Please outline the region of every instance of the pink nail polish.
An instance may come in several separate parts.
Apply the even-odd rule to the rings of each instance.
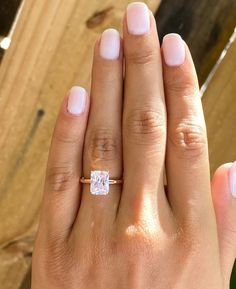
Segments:
[[[234,162],[230,168],[229,171],[229,184],[231,193],[234,198],[236,198],[236,162]]]
[[[72,87],[69,93],[68,102],[67,106],[68,112],[74,115],[79,115],[83,113],[85,109],[87,96],[86,90],[84,88],[77,86],[73,86],[75,87]]]
[[[120,54],[120,35],[118,31],[114,29],[106,29],[102,34],[100,44],[100,55],[105,59],[111,60],[118,59]]]
[[[127,21],[128,31],[130,34],[137,35],[142,35],[146,33],[150,30],[150,14],[149,9],[145,3],[139,2],[134,2],[130,4],[129,4],[127,8]]]
[[[162,47],[163,47],[163,51],[165,63],[169,66],[179,66],[184,63],[185,57],[185,47],[184,42],[180,36],[180,35],[173,33],[169,34],[168,34],[164,37]]]

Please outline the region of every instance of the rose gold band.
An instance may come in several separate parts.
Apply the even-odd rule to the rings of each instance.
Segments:
[[[109,185],[122,184],[123,182],[123,180],[109,180]],[[89,179],[87,179],[83,177],[81,177],[80,180],[80,182],[86,184],[90,184],[91,183],[91,179],[87,178]]]

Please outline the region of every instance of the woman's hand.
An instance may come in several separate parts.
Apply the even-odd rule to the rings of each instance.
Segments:
[[[39,289],[129,288],[162,289],[172,288],[225,289],[229,286],[229,280],[236,251],[233,245],[236,240],[236,201],[229,192],[235,192],[236,166],[229,164],[220,168],[214,178],[212,185],[213,197],[217,219],[216,219],[212,200],[209,169],[207,137],[198,84],[193,62],[187,46],[180,36],[172,33],[166,36],[160,49],[154,16],[143,3],[129,4],[124,20],[123,42],[117,31],[110,29],[105,31],[95,45],[91,93],[90,98],[82,87],[74,87],[64,99],[55,128],[50,151],[46,176],[44,200],[39,228],[34,250],[32,288]],[[109,194],[100,196],[92,195],[88,184],[80,184],[80,177],[90,178],[91,170],[109,171],[111,179],[123,179],[123,185],[110,185]],[[168,188],[165,192],[163,175],[165,167]],[[125,58],[125,71],[123,80],[123,58]]]

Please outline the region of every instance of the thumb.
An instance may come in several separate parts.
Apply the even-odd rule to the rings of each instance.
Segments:
[[[236,162],[234,163],[228,163],[221,166],[217,169],[213,177],[212,182],[212,196],[217,220],[218,234],[219,237],[220,253],[222,272],[224,276],[227,288],[229,288],[229,282],[236,255]]]

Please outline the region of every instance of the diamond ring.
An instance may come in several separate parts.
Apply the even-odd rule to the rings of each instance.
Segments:
[[[96,171],[91,171],[91,175],[90,179],[87,179],[83,177],[80,178],[80,182],[86,184],[90,184],[90,190],[91,194],[96,195],[107,195],[109,192],[109,185],[120,184],[124,183],[123,182],[123,180],[113,180],[109,179],[109,171],[105,171],[95,170]]]

